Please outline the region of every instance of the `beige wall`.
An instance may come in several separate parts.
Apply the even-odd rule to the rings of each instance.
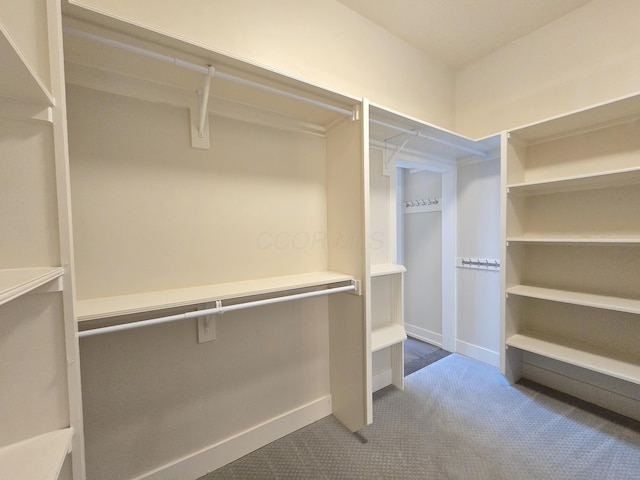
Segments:
[[[447,128],[453,128],[454,110],[454,77],[451,70],[333,0],[233,0],[183,0],[179,2],[162,2],[161,7],[157,0],[138,0],[134,2],[124,2],[120,0],[72,0],[72,3],[96,10],[176,36],[218,51],[242,58],[352,96],[370,98],[373,102]]]
[[[638,20],[640,16],[640,0],[594,0],[582,8],[513,43],[458,72],[456,78],[456,131],[472,137],[480,137],[637,92],[640,88],[640,31]]]

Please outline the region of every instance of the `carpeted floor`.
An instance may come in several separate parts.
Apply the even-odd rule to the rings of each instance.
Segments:
[[[407,377],[404,392],[389,386],[374,395],[374,423],[353,435],[330,416],[266,446],[206,476],[200,480],[237,479],[492,479],[546,479],[640,479],[640,423],[614,415],[527,384],[509,385],[495,368],[454,353]]]
[[[404,372],[405,376],[409,375],[424,367],[433,363],[449,355],[450,353],[434,345],[409,337],[404,342]]]

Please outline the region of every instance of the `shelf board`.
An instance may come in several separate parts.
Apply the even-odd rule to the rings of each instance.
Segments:
[[[399,343],[407,339],[405,328],[401,325],[397,324],[390,324],[372,331],[371,338],[371,346],[372,352],[374,352],[395,344]]]
[[[26,294],[50,281],[60,277],[64,274],[64,267],[42,267],[38,268],[8,269],[0,270],[0,305],[10,301],[22,295]]]
[[[600,354],[587,351],[587,347],[569,346],[535,336],[524,334],[517,334],[507,338],[506,345],[557,360],[627,381],[640,384],[640,365]]]
[[[563,244],[604,246],[611,245],[624,245],[629,246],[640,245],[640,237],[582,237],[560,236],[520,236],[518,237],[506,237],[507,244],[511,242],[515,243],[536,244]]]
[[[71,442],[73,435],[73,428],[66,428],[38,436],[21,442],[0,448],[0,478],[16,480],[57,480],[66,456],[71,450]]]
[[[583,306],[610,310],[635,314],[640,314],[640,300],[634,299],[599,295],[577,292],[552,289],[523,285],[516,285],[506,289],[506,293],[515,295],[553,301]]]
[[[371,277],[377,277],[389,275],[402,273],[406,272],[406,268],[402,265],[394,264],[376,264],[371,266]]]
[[[564,114],[516,129],[511,132],[521,139],[531,143],[537,143],[560,137],[574,134],[608,125],[613,122],[618,123],[627,119],[635,119],[640,113],[640,95],[635,94],[596,105],[567,114]]]
[[[324,286],[351,281],[353,277],[345,274],[326,271],[318,272],[218,284],[199,286],[194,287],[98,298],[81,300],[77,302],[76,309],[79,321],[86,321],[113,317],[206,303],[221,300],[282,292],[290,290]]]
[[[39,76],[24,57],[15,43],[0,21],[0,58],[2,58],[2,73],[0,76],[0,96],[10,98],[40,105],[53,106],[55,102],[53,97]]]
[[[629,168],[583,175],[564,177],[544,181],[526,182],[507,185],[507,190],[509,194],[522,196],[548,194],[618,186],[640,184],[640,167]]]

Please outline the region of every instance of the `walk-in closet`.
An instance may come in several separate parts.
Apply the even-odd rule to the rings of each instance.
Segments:
[[[0,0],[0,480],[196,480],[316,424],[297,438],[322,437],[323,442],[285,445],[277,454],[294,455],[275,470],[299,473],[297,460],[313,458],[312,472],[335,459],[330,449],[350,445],[336,478],[355,478],[351,467],[380,453],[372,431],[381,402],[402,396],[409,408],[384,407],[391,417],[445,411],[413,400],[431,398],[442,404],[452,390],[467,393],[470,376],[488,397],[471,398],[483,407],[482,419],[453,415],[457,428],[474,423],[474,440],[497,434],[495,418],[478,427],[494,405],[514,405],[490,395],[526,395],[508,415],[518,431],[522,405],[536,403],[520,386],[537,381],[541,397],[548,387],[628,420],[640,421],[639,292],[640,248],[640,72],[640,35],[634,21],[640,9],[632,0],[573,0],[571,9],[550,12],[539,25],[467,62],[433,56],[355,9],[356,0],[135,2],[108,0]],[[404,371],[404,342],[410,337],[443,349],[455,373],[415,382]],[[402,449],[379,475],[400,471],[417,478]]]

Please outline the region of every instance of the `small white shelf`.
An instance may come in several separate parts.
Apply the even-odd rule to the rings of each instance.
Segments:
[[[611,245],[628,245],[626,246],[640,245],[640,237],[599,237],[595,236],[591,237],[583,236],[525,236],[507,237],[507,244],[512,243],[535,244],[555,244],[578,245],[592,245],[596,246],[600,245],[604,246]]]
[[[71,442],[73,435],[73,428],[66,428],[38,436],[30,439],[0,448],[0,479],[15,480],[57,480],[66,456],[71,450]]]
[[[640,184],[640,167],[635,167],[604,172],[574,176],[557,178],[544,181],[526,182],[508,185],[506,190],[509,194],[522,196],[548,194],[619,186]]]
[[[372,331],[371,338],[371,346],[372,352],[374,352],[399,343],[407,339],[405,328],[401,325],[397,324],[390,324]]]
[[[507,338],[506,345],[564,362],[640,385],[640,365],[622,360],[613,358],[597,353],[593,353],[587,350],[587,345],[583,348],[577,345],[569,346],[538,337],[526,334],[517,334]]]
[[[0,305],[10,301],[22,295],[26,294],[50,281],[54,280],[64,274],[64,267],[43,267],[39,268],[9,269],[0,270]]]
[[[323,286],[352,281],[353,277],[345,274],[327,271],[318,272],[218,284],[117,296],[81,300],[77,302],[76,309],[79,322],[100,319],[199,304],[228,299],[275,293],[291,290]]]
[[[506,289],[506,293],[515,295],[553,301],[583,306],[610,310],[635,314],[640,314],[640,300],[625,298],[599,295],[577,292],[544,288],[524,285],[517,285]]]
[[[378,277],[396,274],[402,273],[406,272],[406,268],[402,265],[394,264],[377,264],[371,266],[371,277]]]
[[[38,75],[23,56],[11,37],[7,32],[1,22],[0,25],[0,57],[3,63],[3,73],[0,77],[0,97],[6,97],[31,103],[50,106],[54,106],[55,102],[53,97]]]

